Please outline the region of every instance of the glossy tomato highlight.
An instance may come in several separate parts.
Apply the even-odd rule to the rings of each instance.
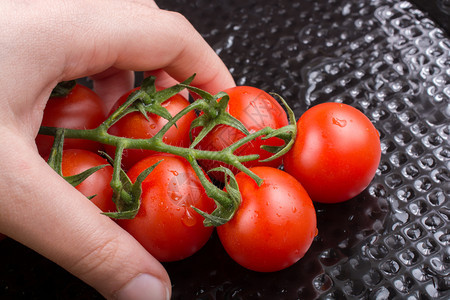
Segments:
[[[112,166],[108,164],[108,161],[97,154],[83,149],[68,149],[63,151],[62,162],[62,176],[68,176],[77,175],[90,168],[106,164],[109,166],[106,166],[92,174],[75,188],[87,197],[96,196],[91,199],[92,202],[104,212],[110,212],[117,211],[114,202],[112,201],[113,191],[110,185],[110,181],[112,180],[113,168]]]
[[[139,162],[129,170],[128,175],[133,183],[142,171],[161,161],[142,183],[141,205],[138,214],[132,219],[118,221],[121,226],[132,235],[156,258],[160,261],[174,261],[183,259],[190,256],[199,250],[208,240],[214,227],[204,227],[203,222],[204,218],[192,209],[191,205],[210,214],[215,208],[215,202],[208,197],[196,174],[187,160],[181,157],[167,154],[151,155]]]
[[[278,169],[270,167],[256,167],[250,169],[264,181],[260,187],[254,180],[244,173],[237,174],[236,178],[242,198],[240,207],[233,218],[223,225],[216,228],[221,242],[229,255],[239,264],[251,270],[263,272],[274,272],[288,267],[303,257],[311,245],[316,234],[316,214],[311,200],[307,193],[296,179],[287,173]]]
[[[74,88],[64,97],[53,97],[49,99],[44,110],[43,118],[41,124],[42,126],[68,128],[73,129],[93,129],[99,126],[106,118],[106,114],[104,104],[101,98],[92,90],[80,84],[76,84]],[[93,141],[81,139],[72,139],[66,138],[64,141],[64,149],[83,149],[96,152],[102,148],[100,143]],[[50,154],[50,150],[53,144],[54,137],[39,134],[36,138],[36,142],[39,152],[42,157],[46,157]]]
[[[284,169],[300,181],[309,194],[313,201],[328,203],[333,203],[345,201],[361,193],[369,184],[373,178],[380,162],[381,152],[379,133],[371,122],[362,112],[351,106],[339,103],[323,103],[315,106],[306,111],[297,122],[297,136],[293,147],[284,157]]]
[[[251,133],[258,131],[266,127],[277,129],[288,125],[288,121],[287,114],[279,103],[270,95],[264,91],[255,87],[243,86],[237,86],[224,91],[230,98],[227,109],[228,113],[240,121],[247,129]],[[245,134],[237,129],[227,125],[218,125],[195,147],[199,149],[213,151],[219,151],[245,137]],[[274,154],[260,148],[262,145],[275,146],[281,146],[285,143],[281,139],[274,137],[264,140],[260,137],[243,145],[235,151],[236,155],[244,155],[257,154],[260,156],[259,160],[264,160]],[[281,157],[274,160],[262,163],[256,160],[243,163],[246,167],[267,166],[277,167],[283,162]],[[204,160],[200,162],[203,168],[208,171],[221,165],[225,166],[230,169],[236,174],[238,169],[226,164],[211,160]],[[213,172],[210,175],[219,180],[223,180],[223,174],[219,172]],[[195,129],[194,136],[199,133],[199,129]]]

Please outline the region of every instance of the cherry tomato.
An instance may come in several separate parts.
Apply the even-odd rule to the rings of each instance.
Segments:
[[[328,203],[335,203],[347,200],[361,193],[369,184],[374,176],[380,161],[381,151],[379,133],[367,117],[361,112],[355,108],[345,104],[335,103],[324,103],[315,106],[306,111],[300,118],[297,124],[298,132],[294,145],[284,158],[284,167],[286,171],[298,179],[306,189],[313,201]]]
[[[242,198],[240,207],[233,218],[227,223],[217,228],[220,240],[228,254],[239,264],[254,271],[267,272],[277,271],[288,267],[302,258],[309,248],[316,234],[316,214],[311,200],[307,193],[296,179],[287,173],[278,169],[270,167],[256,167],[250,169],[265,181],[259,188],[254,180],[244,173],[238,173],[236,177]]]
[[[152,137],[169,121],[155,114],[147,113],[149,121],[139,112],[133,112],[123,117],[110,128],[108,132],[113,135],[137,139],[147,139]],[[175,122],[177,126],[172,126],[163,137],[163,142],[167,144],[182,147],[187,147],[190,143],[189,132],[191,123],[196,116],[193,110]],[[157,154],[157,152],[151,150],[131,149],[125,149],[123,153],[122,162],[124,169],[127,170],[139,161],[150,155]],[[190,104],[189,101],[182,96],[178,94],[165,101],[162,105],[173,116]],[[120,105],[124,103],[129,95],[139,88],[135,88],[122,96],[113,106],[112,111],[116,110]],[[107,145],[105,149],[110,156],[114,157],[115,148]]]
[[[269,127],[276,129],[288,125],[288,121],[287,114],[281,106],[274,98],[264,91],[255,87],[243,86],[238,86],[223,91],[228,94],[230,98],[227,109],[227,112],[243,123],[250,133]],[[214,151],[219,151],[245,137],[244,133],[228,125],[218,125],[195,147],[199,149]],[[243,145],[235,151],[235,155],[242,155],[257,154],[260,156],[259,160],[266,159],[274,154],[259,148],[263,145],[276,146],[281,146],[285,143],[280,139],[275,137],[263,141],[260,137]],[[239,171],[232,166],[210,160],[205,160],[200,162],[203,168],[208,171],[221,165],[231,169],[235,174]],[[277,159],[269,162],[262,163],[256,160],[243,163],[246,167],[263,166],[267,166],[278,167],[282,162],[282,158]],[[219,180],[223,181],[223,174],[218,172],[212,172],[210,175]],[[192,132],[194,136],[200,131],[197,129]]]
[[[92,202],[104,212],[116,211],[115,205],[112,200],[113,191],[110,185],[110,182],[112,178],[113,170],[112,166],[106,166],[91,175],[78,185],[75,188],[87,197],[95,195],[91,200]],[[70,176],[78,174],[90,168],[101,165],[108,164],[107,160],[92,152],[81,149],[68,149],[63,151],[62,164],[62,176]]]
[[[101,98],[92,90],[80,84],[76,84],[74,88],[65,97],[53,97],[48,100],[45,108],[41,125],[43,126],[68,128],[73,129],[93,129],[99,126],[105,120],[106,114],[104,104]],[[97,142],[93,141],[78,139],[65,139],[64,145],[64,149],[83,149],[96,152],[101,148],[101,144]],[[52,136],[38,135],[36,138],[36,142],[39,152],[42,157],[47,157],[53,144],[54,139]]]
[[[165,154],[150,156],[137,163],[129,170],[128,175],[133,182],[142,171],[161,161],[142,183],[141,205],[138,214],[132,219],[118,221],[120,225],[132,235],[156,258],[160,261],[174,261],[183,259],[190,256],[199,250],[208,240],[213,231],[213,227],[204,227],[203,222],[203,217],[192,209],[191,205],[205,212],[211,213],[215,207],[214,201],[208,197],[197,176],[187,160],[181,157]]]

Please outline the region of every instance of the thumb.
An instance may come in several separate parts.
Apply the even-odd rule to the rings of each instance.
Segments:
[[[0,231],[49,258],[97,290],[107,299],[169,299],[171,286],[168,275],[160,263],[154,258],[133,238],[113,221],[100,213],[96,206],[52,170],[38,155],[31,145],[13,134],[9,135],[3,131],[1,140],[9,142],[0,147],[0,167],[2,174],[0,185]],[[15,156],[17,149],[21,149],[19,157]]]

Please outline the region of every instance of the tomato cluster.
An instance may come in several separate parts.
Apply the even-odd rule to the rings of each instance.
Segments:
[[[363,191],[372,179],[378,166],[381,152],[378,133],[370,121],[359,111],[347,105],[335,103],[325,103],[313,107],[304,113],[297,123],[297,134],[292,148],[283,156],[270,160],[276,149],[284,146],[286,141],[276,136],[259,136],[237,147],[233,154],[259,158],[243,162],[241,168],[234,163],[211,159],[201,159],[195,164],[183,157],[158,151],[138,149],[124,149],[120,167],[131,183],[138,183],[140,174],[149,168],[153,168],[147,177],[140,182],[139,209],[132,219],[117,219],[118,224],[132,235],[154,256],[161,261],[181,260],[195,253],[207,242],[214,228],[204,226],[204,215],[214,214],[219,205],[205,189],[205,183],[194,170],[199,167],[208,179],[206,184],[214,184],[225,192],[232,187],[227,184],[231,177],[237,185],[240,197],[239,207],[230,220],[217,227],[217,233],[226,251],[236,262],[249,269],[262,272],[269,272],[284,269],[302,258],[312,243],[316,233],[316,215],[312,201],[332,203],[348,200]],[[216,124],[195,145],[190,143],[208,126],[190,126],[203,112],[197,114],[192,110],[179,118],[162,139],[164,144],[200,151],[218,153],[251,134],[267,128],[279,129],[289,125],[288,115],[275,98],[263,91],[254,87],[238,86],[225,91],[229,98],[225,112],[245,126],[246,132],[227,124]],[[94,129],[113,112],[105,113],[100,99],[94,92],[77,84],[67,95],[50,99],[44,113],[43,126]],[[62,176],[68,176],[80,173],[92,167],[107,164],[115,156],[115,146],[71,139],[65,142],[62,154]],[[169,121],[161,115],[137,110],[124,115],[107,130],[112,136],[136,139],[148,139],[156,135]],[[104,212],[114,212],[118,206],[110,185],[113,175],[113,167],[108,164],[75,187]],[[190,105],[188,100],[176,93],[161,104],[172,117]],[[35,140],[42,157],[47,156],[51,148],[52,138],[40,134]],[[139,89],[133,89],[117,100],[114,111]],[[227,167],[234,175],[224,175],[219,167]],[[257,182],[249,173],[253,174],[263,181]],[[240,172],[245,167],[249,172]]]

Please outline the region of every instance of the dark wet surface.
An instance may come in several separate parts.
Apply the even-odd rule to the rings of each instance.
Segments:
[[[210,1],[164,0],[159,6],[183,13],[204,36],[230,68],[237,84],[254,86],[283,95],[299,117],[309,106],[328,101],[338,101],[357,107],[369,117],[380,132],[382,144],[382,158],[376,177],[365,191],[348,202],[332,205],[316,204],[319,233],[305,257],[288,269],[273,273],[256,273],[242,268],[228,257],[215,235],[201,251],[188,259],[166,265],[173,283],[173,299],[450,299],[450,232],[449,175],[450,149],[448,138],[450,131],[450,47],[448,15],[444,14],[446,1],[418,1],[419,7],[406,2],[382,0],[376,1],[301,0],[261,1],[239,0]],[[94,290],[51,262],[16,242],[6,239],[0,243],[0,299],[102,299]]]

